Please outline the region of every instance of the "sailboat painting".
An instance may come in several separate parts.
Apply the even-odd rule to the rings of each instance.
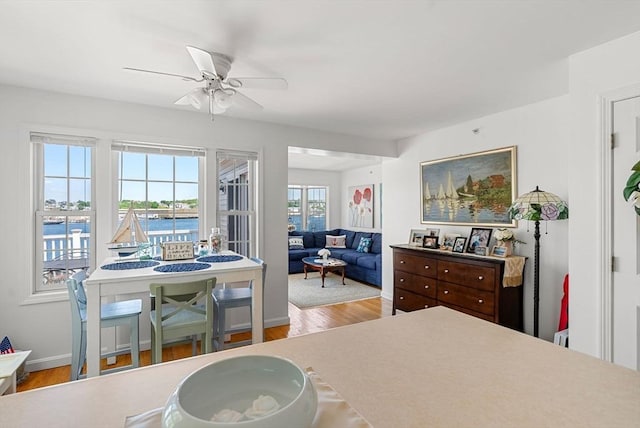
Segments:
[[[509,219],[508,210],[512,201],[517,197],[516,178],[516,145],[503,148],[420,163],[421,183],[421,222],[427,224],[448,224],[503,227],[516,227],[516,221]]]
[[[125,257],[135,254],[143,245],[148,243],[148,238],[141,226],[132,206],[131,206],[119,226],[111,241],[109,243],[109,249],[117,252],[120,257]]]

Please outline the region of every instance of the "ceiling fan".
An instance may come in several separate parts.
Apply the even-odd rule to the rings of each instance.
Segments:
[[[156,74],[180,78],[185,81],[204,82],[204,86],[194,89],[176,101],[176,105],[190,105],[199,110],[206,102],[212,121],[215,114],[221,114],[231,107],[237,107],[255,111],[261,110],[263,107],[255,101],[240,92],[239,88],[276,89],[287,89],[288,85],[286,79],[274,77],[229,77],[228,73],[234,58],[227,55],[215,52],[209,52],[193,46],[187,46],[186,48],[201,74],[200,78],[170,73],[127,67],[123,68],[127,70]]]

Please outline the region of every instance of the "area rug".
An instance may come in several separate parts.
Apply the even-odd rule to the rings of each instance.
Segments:
[[[342,281],[341,277],[330,272],[325,278],[325,287],[322,289],[322,281],[319,272],[309,272],[306,281],[303,273],[289,275],[288,288],[289,301],[300,309],[366,299],[380,296],[380,288],[363,284],[345,277],[345,285],[342,285]]]

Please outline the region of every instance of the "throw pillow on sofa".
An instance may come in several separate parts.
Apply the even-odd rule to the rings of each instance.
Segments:
[[[305,249],[304,245],[303,244],[303,238],[301,237],[289,237],[289,249],[292,250],[301,250]]]
[[[326,240],[325,247],[328,248],[346,248],[346,235],[341,235],[337,236],[331,235],[326,235]]]
[[[369,238],[361,237],[359,244],[356,250],[357,252],[364,253],[369,253],[370,251],[371,246],[372,242],[372,238]]]

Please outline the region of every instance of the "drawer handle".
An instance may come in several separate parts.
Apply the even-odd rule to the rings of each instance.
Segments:
[[[406,279],[402,278],[401,277],[400,282],[404,282],[405,280]]]
[[[445,268],[444,273],[448,273],[449,271],[450,270],[446,269]]]
[[[404,300],[404,296],[400,296],[399,298],[400,300]]]
[[[400,264],[404,264],[406,262],[404,260],[400,260]]]
[[[425,265],[424,268],[426,269],[430,269],[430,266],[429,265]]]
[[[443,294],[444,293],[445,294],[449,294],[449,291],[448,290],[444,290]]]
[[[429,285],[425,285],[424,287],[425,289],[429,289]]]
[[[430,306],[428,305],[424,305],[424,308],[428,308]]]
[[[483,276],[479,276],[478,278],[479,280],[483,280],[485,278]]]
[[[481,304],[484,303],[483,299],[479,299],[478,302],[479,303]]]

